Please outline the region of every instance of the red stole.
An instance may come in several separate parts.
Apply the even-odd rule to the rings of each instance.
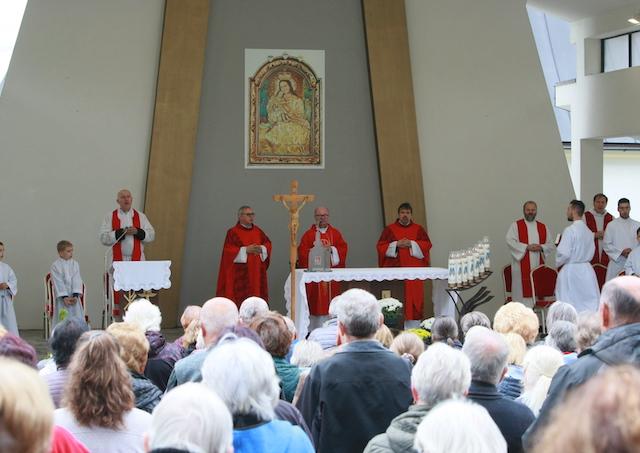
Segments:
[[[595,248],[594,256],[591,261],[591,264],[601,264],[607,266],[609,262],[609,257],[604,251],[599,248],[598,239],[594,238]],[[586,211],[584,216],[585,222],[588,228],[594,233],[598,231],[596,220],[594,215],[590,211]],[[613,216],[607,212],[604,217],[603,226],[603,231],[606,230],[607,225],[613,220]]]
[[[133,247],[133,251],[131,259],[133,261],[141,261],[142,252],[141,251],[141,241],[134,236],[133,238],[134,242]],[[121,239],[113,247],[113,261],[123,261],[122,254]],[[121,223],[118,214],[118,208],[112,212],[112,230],[116,231],[121,228]],[[138,212],[134,209],[133,212],[133,227],[140,229],[140,217]]]
[[[306,284],[307,299],[311,315],[318,316],[327,315],[330,302],[332,298],[342,293],[341,283],[337,281],[330,282],[310,283]],[[320,237],[323,245],[336,247],[340,260],[339,265],[330,267],[344,268],[346,264],[348,246],[341,234],[338,230],[329,225],[325,233],[321,233]],[[313,224],[304,234],[301,239],[298,249],[298,268],[308,268],[308,258],[310,250],[314,245],[317,228]]]
[[[532,297],[532,290],[530,278],[531,267],[530,256],[531,251],[526,251],[523,258],[520,262],[521,277],[522,285],[523,297],[529,298]],[[524,219],[519,219],[517,223],[519,242],[529,245],[527,225]],[[547,231],[545,225],[540,222],[536,221],[536,225],[539,238],[539,244],[542,245],[546,243]],[[544,253],[539,251],[540,255],[540,264],[544,264]]]

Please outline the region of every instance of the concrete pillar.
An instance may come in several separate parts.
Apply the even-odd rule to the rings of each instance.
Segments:
[[[571,174],[577,199],[590,199],[595,193],[602,192],[603,187],[603,139],[595,138],[597,139],[576,139],[572,140],[571,158]]]

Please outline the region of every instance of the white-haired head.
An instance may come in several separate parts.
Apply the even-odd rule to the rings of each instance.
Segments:
[[[328,311],[328,315],[332,318],[336,318],[338,315],[338,308],[340,297],[340,295],[334,297],[331,301],[329,305]]]
[[[357,339],[372,338],[382,324],[383,318],[380,305],[375,297],[370,293],[361,289],[354,288],[347,291],[340,296],[337,309],[338,313],[338,329],[344,343],[354,338]]]
[[[547,313],[546,319],[546,323],[547,329],[550,329],[556,321],[567,321],[577,325],[578,314],[576,310],[572,305],[565,302],[559,301],[555,301],[550,307]]]
[[[508,346],[504,338],[499,333],[480,326],[474,326],[468,332],[463,347],[463,351],[470,360],[471,366],[472,379],[479,381],[497,385],[506,371],[507,362],[509,351]]]
[[[507,444],[499,429],[485,408],[473,402],[453,399],[444,402],[438,405],[429,412],[417,428],[414,444],[415,451],[422,453],[507,453]]]
[[[133,301],[129,306],[123,317],[124,322],[133,324],[137,326],[145,332],[150,331],[160,331],[160,329],[162,318],[159,307],[153,304],[149,300],[142,298]]]
[[[577,332],[577,325],[568,321],[558,320],[551,327],[548,335],[545,340],[546,345],[557,348],[561,352],[569,353],[571,352],[575,352],[577,348],[576,338]]]
[[[462,397],[468,391],[471,381],[470,361],[465,354],[443,343],[435,343],[421,354],[411,373],[411,383],[414,396],[417,396],[418,403],[433,406],[440,402],[453,397]]]
[[[200,314],[200,322],[205,345],[208,346],[216,342],[220,334],[225,328],[232,327],[237,324],[239,319],[237,306],[229,299],[222,297],[214,297],[206,302],[202,307]]]
[[[153,411],[151,425],[145,439],[148,450],[173,449],[187,450],[194,453],[226,453],[232,451],[233,431],[233,426],[231,414],[224,403],[216,394],[200,383],[186,383],[167,393]]]
[[[239,316],[242,323],[247,326],[257,317],[262,315],[268,312],[269,308],[267,302],[263,299],[256,296],[252,296],[245,299],[240,306],[239,312]]]
[[[524,367],[524,391],[522,397],[522,402],[529,407],[536,416],[545,400],[553,377],[559,368],[564,365],[563,353],[552,347],[544,345],[539,345],[530,349],[525,356],[523,365]]]
[[[228,340],[226,336],[209,352],[202,367],[203,383],[219,395],[233,415],[254,415],[264,422],[274,419],[274,409],[278,402],[280,391],[279,382],[271,356],[253,341],[247,338],[232,339]]]
[[[324,351],[319,343],[315,341],[305,340],[301,340],[295,344],[290,361],[291,364],[300,367],[311,367],[323,358],[324,358]]]

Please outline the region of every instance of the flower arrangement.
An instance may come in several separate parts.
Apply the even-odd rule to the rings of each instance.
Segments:
[[[398,300],[394,298],[384,298],[379,301],[384,318],[384,323],[389,327],[396,328],[402,320],[403,316],[403,304]]]
[[[431,332],[432,326],[435,320],[434,316],[430,318],[424,319],[420,324],[420,328],[421,328],[430,332]]]
[[[406,330],[406,332],[412,333],[418,336],[423,342],[427,342],[430,341],[431,337],[431,333],[430,331],[420,327],[421,328],[414,328]]]

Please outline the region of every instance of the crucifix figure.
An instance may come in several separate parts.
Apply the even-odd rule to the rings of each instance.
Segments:
[[[298,194],[298,180],[291,180],[291,194],[277,194],[273,196],[274,201],[281,202],[288,209],[290,217],[289,221],[290,241],[290,256],[291,310],[291,319],[295,322],[296,286],[296,280],[295,273],[297,258],[297,234],[299,226],[299,212],[306,203],[314,200],[315,195],[302,195]]]

